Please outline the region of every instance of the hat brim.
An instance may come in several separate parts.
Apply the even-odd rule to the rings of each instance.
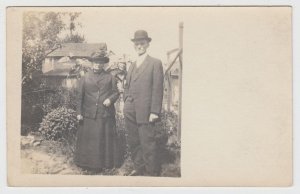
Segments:
[[[151,42],[152,38],[148,37],[149,38],[135,38],[130,40],[133,42],[141,40],[148,40],[146,41]]]

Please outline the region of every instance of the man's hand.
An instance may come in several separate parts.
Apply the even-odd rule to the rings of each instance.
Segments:
[[[83,120],[83,116],[81,115],[77,115],[77,119],[78,121]]]
[[[110,99],[106,99],[103,103],[103,105],[107,107],[111,105],[111,103]]]
[[[157,121],[159,117],[157,117],[159,116],[153,113],[151,113],[149,117],[149,122],[151,122],[151,123],[156,121],[156,119]]]

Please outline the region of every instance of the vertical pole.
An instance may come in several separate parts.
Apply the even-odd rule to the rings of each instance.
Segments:
[[[170,98],[170,94],[171,96],[170,91],[170,78],[168,73],[165,74],[166,76],[167,85],[166,83],[167,89],[167,111],[170,112],[170,104],[171,106]],[[167,57],[167,61],[168,61],[167,63],[169,66],[170,62],[170,55],[168,52]]]
[[[170,107],[174,104],[172,102],[173,96],[172,98],[173,93],[172,86],[173,85],[172,81],[173,83],[171,75],[171,69],[168,74],[169,86],[169,100],[168,98],[169,102],[169,111],[168,109],[169,113],[171,111]]]
[[[178,140],[181,141],[181,121],[182,103],[182,64],[183,56],[182,58],[183,52],[183,29],[184,27],[183,22],[180,22],[179,25],[179,52],[181,52],[179,56],[179,111],[178,124],[179,124],[178,128],[178,132],[177,137],[178,135]]]

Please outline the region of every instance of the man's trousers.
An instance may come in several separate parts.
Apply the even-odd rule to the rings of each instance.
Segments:
[[[131,155],[134,165],[135,169],[138,173],[140,175],[159,176],[160,167],[157,156],[157,147],[155,139],[155,123],[148,123],[140,124],[136,122],[136,116],[135,107],[134,101],[130,101],[126,100],[124,107],[125,125],[128,134],[127,138]]]

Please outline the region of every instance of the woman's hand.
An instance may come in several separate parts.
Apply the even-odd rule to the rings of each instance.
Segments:
[[[77,119],[78,121],[83,120],[83,116],[81,115],[77,115]]]
[[[106,99],[105,101],[104,99],[103,105],[107,107],[108,107],[112,104],[111,103],[110,99]]]

